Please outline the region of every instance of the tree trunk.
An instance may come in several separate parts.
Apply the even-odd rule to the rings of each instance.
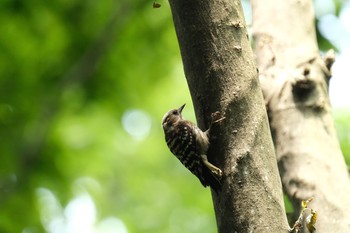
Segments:
[[[214,127],[211,132],[211,145],[209,153],[209,161],[223,169],[222,190],[217,193],[212,192],[219,233],[230,232],[275,232],[288,232],[288,226],[285,214],[281,185],[266,112],[258,78],[256,66],[248,38],[240,1],[222,0],[170,0],[173,17],[182,57],[186,76],[193,102],[199,127],[205,130],[209,125],[211,113],[219,110],[226,118],[222,124]]]
[[[291,200],[296,211],[300,211],[300,201],[311,197],[315,197],[310,207],[318,212],[316,227],[318,233],[329,232],[343,233],[350,232],[350,216],[349,212],[350,204],[350,184],[348,172],[339,145],[333,123],[328,95],[328,87],[330,75],[330,69],[334,59],[329,53],[323,61],[319,55],[315,30],[313,9],[311,0],[274,0],[268,1],[252,0],[253,14],[253,28],[258,62],[261,73],[260,77],[268,110],[271,129],[275,145],[280,173],[285,191]]]

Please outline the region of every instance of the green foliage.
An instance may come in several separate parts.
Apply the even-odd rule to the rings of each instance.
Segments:
[[[1,149],[0,190],[0,232],[65,232],[61,228],[70,224],[69,212],[78,197],[88,195],[93,201],[92,209],[96,208],[97,214],[92,216],[96,233],[104,219],[114,217],[122,220],[129,232],[201,232],[205,230],[215,231],[215,224],[209,190],[202,189],[200,183],[173,158],[165,145],[160,125],[162,115],[167,109],[191,101],[182,72],[179,51],[168,6],[154,10],[151,2],[142,4],[130,1],[73,1],[59,0],[47,2],[39,1],[3,1],[0,6],[0,29],[2,33],[0,40],[0,99]],[[64,222],[55,228],[48,226],[58,220]],[[128,133],[126,124],[139,127]],[[127,112],[138,113],[133,118],[127,119]],[[193,121],[193,113],[186,112]],[[137,134],[140,127],[143,133]]]
[[[339,141],[346,162],[349,168],[349,173],[350,171],[350,121],[349,123],[350,115],[350,111],[347,109],[338,109],[334,114],[335,123]]]

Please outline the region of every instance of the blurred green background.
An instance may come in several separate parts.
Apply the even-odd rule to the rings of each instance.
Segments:
[[[171,155],[166,146],[160,125],[163,114],[169,109],[188,103],[183,113],[187,119],[195,120],[189,93],[183,72],[179,50],[168,3],[164,1],[159,9],[152,9],[153,1],[119,0],[55,0],[49,1],[1,0],[0,5],[0,232],[20,232],[25,233],[48,232],[58,233],[159,232],[216,232],[215,218],[209,189],[203,189],[200,183]],[[336,124],[344,153],[350,163],[350,128],[348,107],[335,111]],[[342,52],[331,40],[319,32],[319,41],[323,51],[332,47]],[[345,2],[335,2],[333,16],[338,17]],[[244,1],[247,17],[249,22],[249,5]]]

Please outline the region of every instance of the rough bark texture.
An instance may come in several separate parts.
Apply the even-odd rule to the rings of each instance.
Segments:
[[[260,78],[269,115],[270,124],[274,141],[282,183],[297,212],[300,210],[300,201],[311,197],[315,198],[309,206],[318,212],[316,228],[318,233],[327,233],[332,232],[343,233],[350,232],[350,216],[349,212],[350,204],[350,184],[348,172],[338,142],[333,123],[328,95],[328,87],[330,75],[330,68],[334,60],[331,54],[326,55],[326,59],[322,60],[318,50],[315,30],[313,9],[311,0],[272,0],[268,1],[252,0],[253,14],[253,31],[256,44],[257,59],[261,73]]]
[[[221,125],[213,127],[211,135],[211,145],[209,153],[209,159],[223,170],[222,191],[217,193],[212,192],[219,233],[230,232],[287,232],[288,228],[282,196],[281,184],[269,128],[267,116],[258,78],[256,66],[248,38],[240,1],[224,0],[170,0],[171,7],[182,56],[186,76],[196,113],[197,121],[202,129],[206,129],[209,125],[211,112],[220,111],[226,118]]]

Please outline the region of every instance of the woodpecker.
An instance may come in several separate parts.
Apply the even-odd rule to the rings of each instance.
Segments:
[[[211,123],[209,129],[204,132],[193,123],[187,120],[182,117],[182,111],[185,106],[185,104],[177,109],[172,109],[165,114],[162,120],[162,126],[164,131],[166,143],[170,150],[181,162],[184,166],[197,176],[201,183],[205,187],[210,186],[216,191],[221,189],[220,180],[222,176],[222,170],[210,163],[207,158],[207,154],[209,146],[209,132],[212,124],[217,123],[224,119],[224,117]]]

